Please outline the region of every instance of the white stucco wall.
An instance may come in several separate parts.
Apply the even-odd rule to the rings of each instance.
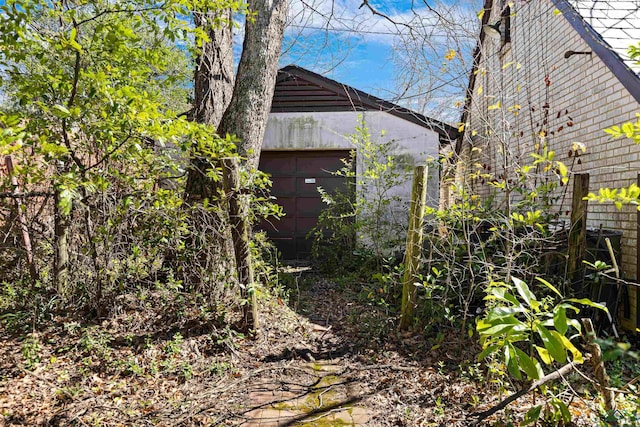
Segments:
[[[360,116],[364,117],[373,141],[386,142],[394,141],[394,155],[413,160],[415,165],[425,164],[430,159],[438,159],[439,139],[436,132],[381,111],[366,111],[362,112],[312,112],[290,113],[270,113],[262,149],[267,150],[331,150],[342,149],[349,150],[354,148],[347,135],[354,134]],[[438,207],[439,182],[437,169],[431,165],[428,187],[428,205]],[[412,172],[406,174],[405,184],[395,188],[391,195],[398,196],[407,203],[410,199]],[[362,165],[358,163],[356,173],[361,177]]]

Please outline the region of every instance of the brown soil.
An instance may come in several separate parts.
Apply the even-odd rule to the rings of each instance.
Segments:
[[[394,321],[384,310],[357,299],[356,285],[338,285],[300,271],[295,274],[301,293],[290,301],[293,310],[278,297],[261,297],[262,334],[257,339],[246,338],[232,329],[221,329],[185,296],[177,307],[174,294],[159,292],[124,299],[118,311],[98,325],[80,325],[70,318],[56,317],[45,330],[19,336],[3,330],[0,351],[0,426],[25,426],[325,426],[359,425],[376,426],[474,426],[474,413],[490,408],[503,398],[489,374],[475,361],[480,348],[472,338],[459,338],[459,331],[443,330],[439,341],[427,340],[421,334],[397,335]],[[576,426],[593,426],[597,402],[567,390],[562,396],[569,404]],[[530,394],[486,421],[485,425],[515,425],[534,402]]]

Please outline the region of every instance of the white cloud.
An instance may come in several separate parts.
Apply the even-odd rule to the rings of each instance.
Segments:
[[[306,35],[314,32],[325,31],[338,36],[360,37],[363,41],[385,44],[391,46],[396,44],[399,37],[427,38],[433,43],[444,44],[455,35],[457,37],[474,37],[477,27],[476,9],[478,1],[468,0],[460,0],[446,4],[442,2],[434,3],[433,10],[426,6],[407,7],[402,10],[397,7],[398,3],[387,0],[376,3],[375,10],[384,16],[375,14],[359,0],[293,0],[289,20],[288,34],[299,33]]]

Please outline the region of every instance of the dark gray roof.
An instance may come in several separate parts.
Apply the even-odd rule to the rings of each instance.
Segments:
[[[640,66],[630,59],[628,53],[629,45],[640,43],[640,0],[567,0],[570,5],[578,12],[585,22],[593,28],[611,48],[636,74],[640,73]]]

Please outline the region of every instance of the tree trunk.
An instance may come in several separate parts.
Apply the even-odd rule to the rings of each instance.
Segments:
[[[194,14],[195,25],[207,30],[209,40],[203,43],[200,54],[196,61],[196,68],[194,76],[194,100],[192,118],[196,122],[210,125],[217,127],[230,102],[233,91],[234,70],[231,9]],[[211,166],[207,159],[195,155],[191,161],[191,167],[187,176],[186,191],[186,198],[189,203],[200,201],[204,199],[213,199],[217,194],[219,186],[205,175]]]
[[[248,0],[248,9],[256,14],[246,20],[244,43],[231,102],[224,114],[218,129],[219,135],[234,134],[241,140],[238,146],[238,153],[247,159],[247,167],[257,168],[259,160],[260,150],[272,102],[288,7],[289,0]]]
[[[253,330],[255,335],[259,335],[259,323],[252,261],[251,256],[250,225],[248,217],[249,194],[244,194],[240,181],[240,171],[238,158],[226,158],[222,160],[224,189],[227,196],[232,238],[236,264],[237,275],[241,290],[241,297],[247,301],[244,307],[244,320],[245,326]]]
[[[233,91],[234,72],[232,28],[232,18],[230,8],[219,11],[204,13],[194,13],[195,24],[199,27],[206,28],[209,40],[204,42],[199,56],[196,61],[196,67],[194,79],[194,103],[193,118],[196,122],[208,124],[217,127],[226,109],[230,102]]]
[[[35,283],[38,279],[38,275],[33,255],[33,250],[31,240],[24,209],[22,199],[19,197],[15,197],[15,202],[16,214],[20,227],[22,235],[23,244],[29,268],[31,280]],[[4,161],[7,172],[10,178],[13,189],[12,193],[16,196],[18,196],[21,192],[17,177],[15,176],[12,156],[6,156]]]
[[[225,50],[215,47],[216,42],[222,44],[230,42],[230,32],[217,36],[223,38],[216,40],[216,30],[210,35],[213,46],[204,46],[195,77],[194,120],[216,126],[220,111],[224,111],[217,130],[218,135],[234,134],[239,138],[238,151],[240,155],[247,158],[247,169],[257,168],[261,146],[273,96],[288,7],[288,0],[247,0],[250,13],[245,24],[245,34],[242,53],[229,106],[225,105],[231,80],[228,76],[231,69],[226,62]],[[244,260],[237,265],[238,275],[241,285],[247,286],[252,276],[250,261],[246,250],[250,233],[246,203],[240,203],[230,211],[232,232],[231,239],[225,238],[224,244],[228,249],[232,239],[235,260]],[[208,170],[221,165],[211,163],[211,159],[196,155],[192,158],[186,186],[186,202],[196,203],[205,199],[217,200],[221,185],[205,176]],[[252,301],[251,323],[257,333],[257,314],[255,310],[255,293],[249,296]],[[241,216],[243,221],[235,223]]]

